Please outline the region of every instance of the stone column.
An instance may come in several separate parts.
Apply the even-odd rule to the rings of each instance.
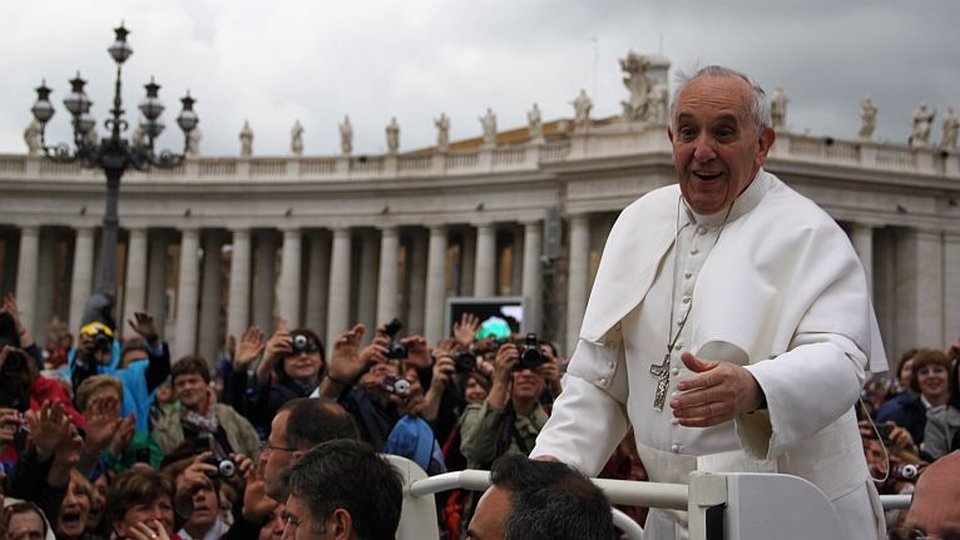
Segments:
[[[275,303],[276,269],[276,256],[277,246],[274,231],[262,231],[257,237],[257,247],[256,264],[253,282],[253,322],[260,327],[267,336],[273,335],[274,327]]]
[[[381,237],[379,267],[379,279],[377,309],[377,324],[389,321],[394,317],[399,317],[397,302],[399,268],[398,264],[399,234],[398,228],[394,226],[381,228]]]
[[[200,302],[199,345],[198,352],[203,357],[215,368],[219,367],[217,361],[220,355],[221,347],[225,343],[220,324],[220,312],[223,287],[223,276],[221,251],[223,243],[223,237],[220,231],[207,231],[203,243],[202,289]]]
[[[54,257],[57,238],[56,231],[48,229],[40,234],[39,241],[37,287],[34,315],[35,324],[30,328],[38,346],[42,348],[46,338],[47,325],[53,317],[54,285],[54,274],[55,264]]]
[[[154,318],[159,334],[165,335],[166,322],[169,318],[167,296],[167,250],[168,246],[167,235],[158,231],[153,239],[149,241],[149,250],[147,285],[147,309]]]
[[[132,318],[135,312],[146,309],[147,265],[147,251],[148,247],[147,232],[146,228],[131,228],[129,232],[124,299],[124,303],[122,313],[118,314],[118,324],[122,329],[121,333],[124,337],[128,337],[135,333],[129,326],[119,322]]]
[[[306,287],[305,326],[315,331],[319,336],[324,336],[326,332],[330,269],[330,243],[324,234],[314,233],[308,237],[308,248],[309,254]],[[325,343],[329,351],[332,343]]]
[[[174,351],[172,358],[174,362],[182,356],[196,353],[199,285],[199,230],[194,228],[181,230],[182,236],[181,240],[179,278],[177,292],[176,331]]]
[[[384,321],[377,321],[377,290],[379,265],[378,260],[379,247],[376,235],[372,233],[366,233],[362,235],[361,256],[359,276],[357,321],[364,324],[371,330]],[[365,341],[372,339],[374,333],[369,331],[364,337]]]
[[[543,224],[541,220],[524,222],[524,244],[522,274],[522,294],[526,299],[526,309],[524,315],[524,323],[528,332],[541,332],[540,323],[542,298],[541,287],[541,266],[540,259],[542,248],[542,232]]]
[[[444,335],[446,331],[443,327],[445,306],[446,278],[445,266],[447,245],[447,231],[445,226],[439,225],[430,227],[427,270],[427,280],[424,323],[424,336],[428,343],[434,343]]]
[[[850,229],[850,233],[851,241],[863,265],[871,298],[873,297],[873,227],[864,224],[854,223]]]
[[[351,295],[351,254],[352,250],[351,231],[348,227],[334,229],[332,246],[330,279],[329,286],[326,342],[328,350],[332,350],[333,345],[339,337],[352,326],[350,319]]]
[[[234,336],[238,339],[247,328],[250,320],[250,313],[251,251],[251,236],[249,228],[232,229],[232,250],[229,287],[229,299],[227,321],[227,333]]]
[[[474,286],[474,295],[480,297],[491,296],[495,295],[496,271],[496,228],[491,224],[482,224],[477,226],[477,241],[475,263]]]
[[[589,254],[589,217],[585,215],[580,215],[571,217],[570,226],[570,237],[568,253],[568,283],[566,345],[565,349],[568,355],[572,355],[578,341],[581,324],[587,301],[587,289]]]
[[[37,278],[39,257],[39,240],[40,230],[39,226],[22,226],[19,248],[16,294],[17,303],[21,313],[21,320],[24,325],[32,330],[36,327]]]
[[[942,232],[911,230],[906,232],[898,250],[897,282],[898,286],[897,295],[896,332],[898,340],[903,346],[937,347],[945,341],[942,324],[944,309],[946,302],[943,286],[944,266]]]
[[[477,242],[476,235],[472,234],[468,231],[463,234],[463,240],[461,252],[461,285],[458,294],[462,296],[471,296],[475,290],[474,277],[476,270],[476,260]]]
[[[300,326],[300,304],[302,251],[301,232],[299,228],[289,228],[283,230],[283,241],[280,278],[280,294],[278,310],[280,317],[284,318],[292,329]]]
[[[77,335],[85,304],[92,292],[93,269],[94,263],[94,229],[90,227],[81,227],[76,230],[74,250],[73,272],[71,284],[71,293],[69,323],[70,334]],[[18,304],[23,304],[18,292]]]
[[[427,273],[427,243],[424,235],[418,233],[413,236],[409,267],[409,312],[407,318],[409,322],[407,326],[410,333],[423,335],[424,331],[425,304]]]
[[[945,341],[942,348],[947,348],[952,341],[960,337],[960,310],[956,306],[956,299],[960,298],[960,234],[948,232],[944,234],[944,278],[945,286],[944,295],[946,308],[944,312],[944,329]]]

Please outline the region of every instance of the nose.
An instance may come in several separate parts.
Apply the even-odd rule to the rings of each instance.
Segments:
[[[716,157],[716,153],[713,147],[712,142],[707,139],[705,134],[696,140],[693,158],[699,162],[708,162]]]

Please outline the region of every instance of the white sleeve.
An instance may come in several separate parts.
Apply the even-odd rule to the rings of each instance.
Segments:
[[[617,445],[621,442],[629,426],[624,406],[626,398],[627,376],[622,356],[617,349],[609,349],[581,340],[571,361],[571,367],[565,377],[564,390],[554,403],[551,415],[538,436],[536,445],[530,457],[550,455],[592,477],[600,471]],[[615,362],[609,357],[614,355],[619,357]]]
[[[782,453],[831,424],[855,405],[864,382],[867,361],[866,354],[851,340],[839,334],[806,334],[795,337],[789,351],[774,358],[758,362],[746,367],[753,375],[763,390],[767,401],[767,409],[735,418],[736,429],[748,454],[757,459],[777,459]]]

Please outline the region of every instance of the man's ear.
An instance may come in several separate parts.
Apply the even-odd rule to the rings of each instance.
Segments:
[[[337,540],[349,540],[353,537],[352,517],[346,509],[342,508],[337,508],[334,511],[332,516],[329,521],[333,533],[332,537]]]
[[[758,142],[758,152],[756,158],[756,168],[762,167],[766,160],[770,149],[775,142],[776,136],[774,129],[770,127],[765,127],[760,134]]]

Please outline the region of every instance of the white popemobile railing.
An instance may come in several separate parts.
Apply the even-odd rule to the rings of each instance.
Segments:
[[[769,540],[844,539],[841,524],[833,506],[821,491],[808,481],[791,475],[751,473],[730,473],[718,474],[694,472],[690,477],[690,485],[602,479],[592,479],[605,493],[612,503],[688,511],[690,540]],[[386,455],[404,477],[405,489],[401,522],[397,532],[397,540],[427,540],[439,537],[434,493],[455,489],[482,491],[489,486],[489,471],[469,470],[448,473],[430,477],[414,463],[402,457]],[[621,512],[614,510],[614,522],[630,540],[642,540],[642,528]],[[910,496],[881,496],[884,509],[904,508],[910,505]]]

